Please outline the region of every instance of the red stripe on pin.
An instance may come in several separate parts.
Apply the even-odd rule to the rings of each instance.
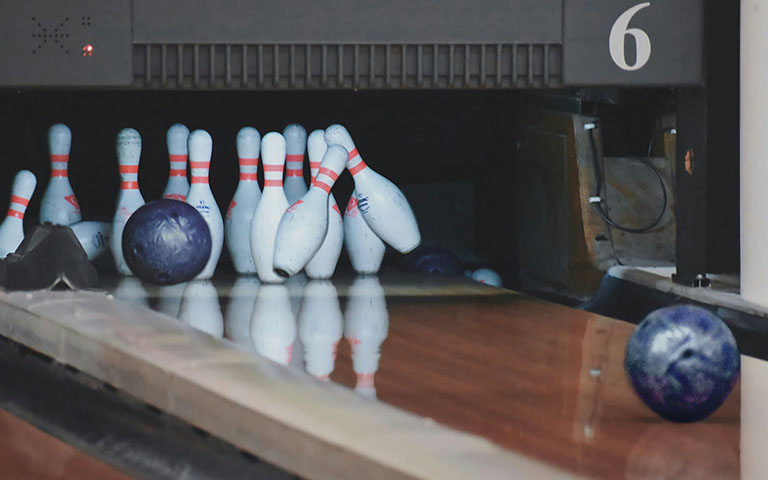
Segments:
[[[139,167],[138,165],[120,165],[119,167],[119,171],[121,174],[138,173]]]
[[[29,202],[29,200],[23,197],[17,196],[12,195],[10,201],[11,199],[11,203],[14,203],[19,204],[24,206],[28,206]]]
[[[187,162],[188,158],[188,156],[184,154],[170,154],[169,156],[170,162]]]
[[[303,176],[303,174],[302,170],[296,170],[290,169],[286,171],[286,176],[291,177],[299,177]]]
[[[264,183],[265,188],[266,187],[282,187],[283,183],[282,180],[274,180],[266,179]]]
[[[349,169],[350,173],[354,176],[355,175],[367,167],[367,165],[361,160],[357,165]]]
[[[12,209],[9,209],[7,215],[7,216],[11,217],[15,217],[21,219],[25,218],[24,217],[24,212]]]
[[[191,183],[194,184],[208,183],[210,177],[206,176],[193,176],[191,179]]]
[[[266,172],[282,172],[283,168],[283,165],[269,165],[265,164],[262,169]]]
[[[69,154],[50,154],[49,157],[51,162],[68,162],[69,158]]]
[[[239,178],[239,180],[256,181],[257,179],[257,174],[255,173],[240,173]]]
[[[171,169],[169,173],[169,176],[181,176],[185,177],[186,175],[186,169]]]
[[[240,167],[241,166],[257,166],[258,164],[259,159],[257,158],[240,158],[238,159]]]
[[[348,158],[350,160],[354,158],[359,155],[359,153],[356,147],[348,153]]]
[[[321,163],[322,162],[316,161],[310,161],[309,164],[310,164],[310,168],[315,169],[320,167]]]
[[[123,190],[127,190],[138,189],[138,182],[134,181],[122,181],[121,184],[120,188]]]
[[[286,155],[286,161],[289,162],[303,162],[304,156],[303,154],[288,154],[290,155]]]
[[[164,195],[163,198],[170,199],[178,200],[180,201],[184,201],[186,200],[186,196],[185,195],[177,194],[166,194],[168,195]]]
[[[207,161],[203,161],[205,162],[190,162],[190,168],[201,169],[205,168],[205,169],[209,168],[211,162]]]
[[[332,170],[324,167],[319,169],[319,174],[323,174],[329,177],[335,181],[338,179],[338,174]]]
[[[65,169],[52,169],[51,172],[51,177],[68,177],[68,171]]]
[[[326,192],[330,194],[331,186],[321,181],[317,180],[313,183],[313,186],[320,188]]]

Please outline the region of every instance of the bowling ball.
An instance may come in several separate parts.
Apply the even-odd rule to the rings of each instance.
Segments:
[[[125,260],[131,271],[141,279],[154,284],[166,285],[184,282],[192,279],[204,268],[210,256],[212,241],[209,229],[202,215],[193,207],[181,201],[169,199],[162,199],[147,203],[133,213],[124,227],[122,245]]]
[[[404,270],[408,272],[427,273],[435,273],[457,275],[463,275],[463,269],[456,255],[447,249],[439,247],[421,247],[409,255],[404,266]]]
[[[693,422],[707,417],[721,405],[730,393],[740,371],[740,356],[735,339],[725,323],[708,310],[690,305],[675,305],[653,311],[641,322],[628,342],[625,360],[625,367],[635,391],[648,406],[664,418],[679,422]]]

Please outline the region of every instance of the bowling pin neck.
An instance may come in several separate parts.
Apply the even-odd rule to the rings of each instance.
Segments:
[[[326,194],[330,193],[331,189],[338,177],[338,174],[332,170],[321,166],[317,175],[314,179],[312,183],[312,189],[320,189],[326,192]]]
[[[242,158],[242,157],[238,159],[239,167],[239,179],[241,182],[246,181],[257,181],[257,177],[258,165],[259,160],[258,157],[254,158]]]
[[[355,148],[349,152],[349,159],[346,166],[350,173],[354,176],[363,171],[367,168],[367,166],[358,152],[357,148]]]
[[[69,154],[58,154],[51,153],[49,156],[51,164],[51,178],[64,178],[68,177],[68,168]]]
[[[182,177],[186,178],[187,172],[187,168],[188,154],[169,154],[170,164],[170,168],[169,177]]]
[[[286,177],[303,177],[303,166],[304,154],[287,154],[286,157]]]
[[[139,165],[119,165],[119,171],[121,179],[121,190],[138,190],[138,173]]]
[[[190,182],[192,186],[203,184],[208,185],[209,181],[209,175],[210,161],[190,161],[191,178]]]
[[[271,188],[283,188],[283,165],[269,165],[265,164],[263,167],[264,173],[264,189]]]
[[[7,213],[7,217],[12,218],[16,218],[20,220],[23,220],[25,213],[27,207],[29,203],[29,199],[19,196],[15,195],[11,195],[9,209]]]

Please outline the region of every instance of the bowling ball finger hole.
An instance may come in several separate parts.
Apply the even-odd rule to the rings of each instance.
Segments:
[[[694,354],[693,350],[689,349],[685,349],[682,354],[682,358],[685,359],[692,357]]]

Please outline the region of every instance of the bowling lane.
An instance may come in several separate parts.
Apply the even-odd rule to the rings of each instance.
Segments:
[[[283,285],[264,285],[250,277],[219,276],[212,282],[196,282],[174,287],[149,287],[132,278],[110,280],[106,285],[118,298],[146,305],[176,317],[185,323],[289,367],[348,387],[364,397],[377,400],[459,430],[482,436],[504,448],[547,463],[574,474],[602,478],[656,478],[671,471],[689,477],[739,478],[740,386],[736,387],[724,405],[707,421],[683,425],[664,421],[643,405],[634,394],[623,370],[624,350],[633,325],[457,278],[395,274],[341,278],[330,281],[310,281],[299,275]]]

